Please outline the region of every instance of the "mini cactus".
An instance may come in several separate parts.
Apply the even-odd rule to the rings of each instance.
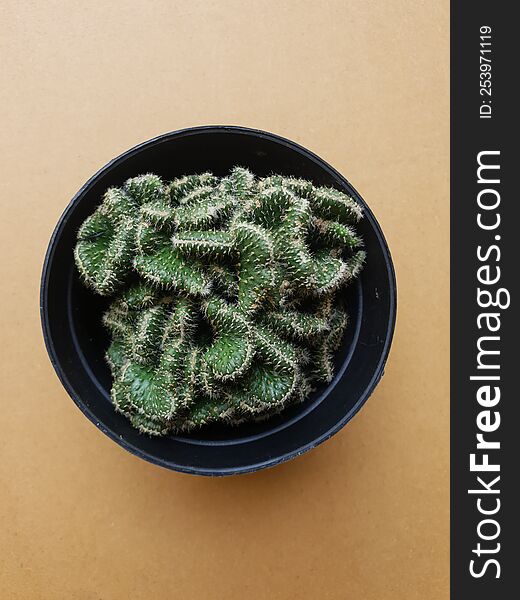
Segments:
[[[349,319],[339,291],[360,272],[365,259],[362,241],[354,227],[362,217],[361,208],[350,196],[331,188],[314,186],[309,181],[276,175],[257,180],[249,170],[236,166],[227,177],[219,178],[209,173],[186,176],[167,183],[151,173],[127,180],[122,187],[107,190],[99,207],[81,226],[74,254],[81,279],[97,293],[112,299],[102,321],[112,336],[106,356],[113,378],[111,396],[114,407],[142,432],[158,436],[193,430],[211,423],[232,424],[268,418],[292,403],[304,401],[318,383],[332,381],[334,353],[338,348]]]

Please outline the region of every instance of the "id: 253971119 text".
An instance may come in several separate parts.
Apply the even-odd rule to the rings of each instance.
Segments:
[[[479,67],[479,74],[480,84],[479,88],[480,98],[480,102],[479,115],[481,119],[492,119],[492,28],[486,25],[480,27]]]

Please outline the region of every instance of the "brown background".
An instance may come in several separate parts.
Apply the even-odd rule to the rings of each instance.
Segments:
[[[0,598],[4,599],[286,599],[437,600],[448,595],[448,3],[413,0],[262,1],[216,0],[137,2],[4,0],[0,6],[1,105],[0,343],[0,546]],[[321,155],[349,178],[375,211],[392,249],[399,286],[398,326],[385,377],[368,404],[347,428],[313,452],[277,468],[252,475],[214,480],[168,472],[132,457],[100,433],[79,412],[60,385],[47,359],[40,331],[37,295],[42,261],[50,233],[68,201],[86,179],[112,157],[143,140],[178,127],[215,123],[238,124],[270,130],[293,139]]]

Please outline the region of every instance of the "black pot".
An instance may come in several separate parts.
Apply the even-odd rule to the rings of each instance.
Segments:
[[[388,247],[376,219],[363,200],[346,179],[320,158],[297,144],[273,134],[247,128],[226,126],[208,126],[187,129],[165,134],[132,148],[106,165],[79,190],[62,215],[51,238],[44,263],[41,288],[41,315],[44,338],[51,361],[64,387],[81,410],[101,431],[130,452],[153,463],[175,470],[202,475],[226,475],[254,471],[286,461],[315,447],[341,429],[363,405],[381,378],[393,335],[396,315],[396,285],[394,271]],[[346,290],[351,322],[336,361],[336,376],[328,387],[318,390],[303,404],[286,409],[282,414],[265,422],[235,427],[213,427],[190,435],[153,438],[136,431],[126,418],[115,412],[110,400],[111,377],[103,356],[109,341],[100,318],[108,302],[93,294],[80,282],[73,259],[73,251],[79,226],[94,210],[108,186],[119,186],[129,177],[152,171],[168,180],[192,172],[212,171],[217,175],[225,175],[235,164],[247,167],[259,177],[274,173],[302,177],[320,185],[334,186],[352,195],[364,208],[365,217],[358,226],[367,250],[367,262],[360,278]]]

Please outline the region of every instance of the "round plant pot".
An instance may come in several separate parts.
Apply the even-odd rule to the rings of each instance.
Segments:
[[[390,347],[396,318],[396,282],[389,250],[379,225],[365,202],[347,180],[319,157],[295,143],[271,133],[241,127],[223,126],[208,126],[185,129],[165,134],[134,147],[113,160],[96,173],[76,194],[61,217],[51,238],[44,263],[41,288],[41,315],[44,339],[52,363],[64,387],[82,412],[104,433],[128,451],[155,464],[179,471],[202,475],[228,475],[249,472],[276,465],[310,450],[333,435],[349,422],[365,402],[381,378]],[[138,433],[125,417],[115,411],[110,401],[111,374],[103,357],[110,341],[100,319],[109,302],[89,291],[79,279],[73,256],[77,232],[84,219],[93,212],[107,187],[120,186],[127,178],[152,171],[168,180],[190,173],[210,171],[222,177],[235,165],[247,167],[259,177],[274,173],[305,178],[320,186],[333,186],[348,193],[363,207],[365,216],[357,227],[365,243],[367,261],[360,277],[344,291],[351,321],[336,357],[336,375],[329,385],[316,390],[306,402],[287,408],[282,414],[260,423],[244,424],[237,427],[210,427],[191,434],[158,438]]]

